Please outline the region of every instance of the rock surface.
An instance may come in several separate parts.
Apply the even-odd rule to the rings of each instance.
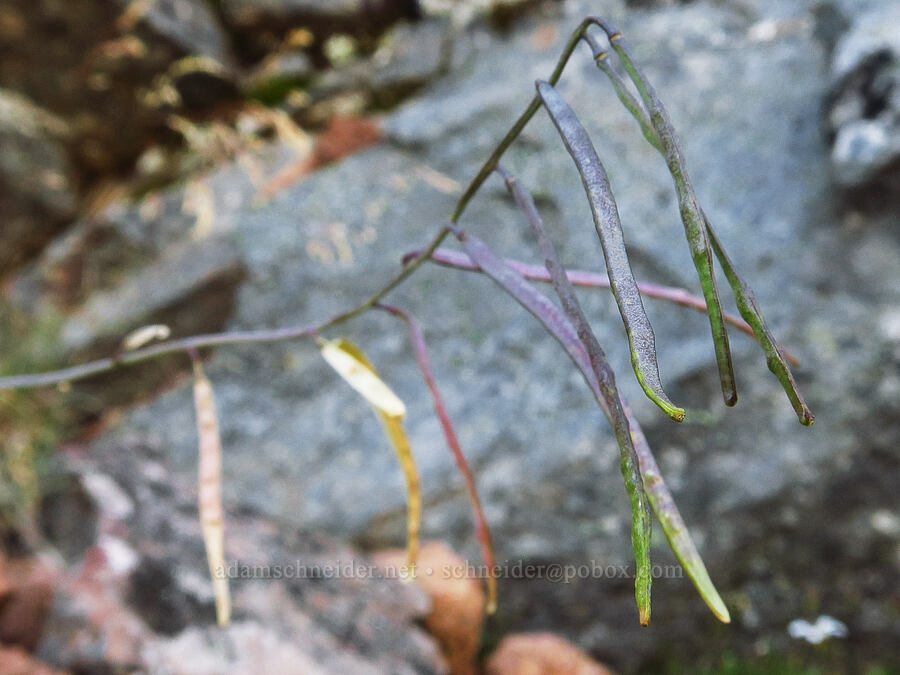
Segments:
[[[477,656],[481,643],[481,634],[485,619],[485,594],[481,586],[481,581],[468,572],[468,563],[444,543],[431,541],[424,544],[420,550],[414,584],[421,587],[428,595],[431,601],[431,607],[425,622],[426,629],[438,642],[446,659],[452,675],[473,675],[477,672]],[[385,572],[395,572],[406,567],[406,550],[393,549],[374,554],[373,559]]]
[[[894,168],[900,158],[900,5],[886,2],[860,14],[838,42],[833,57],[831,74],[833,82],[827,105],[827,123],[834,140],[832,160],[837,180],[847,187],[857,187],[870,181],[887,169]]]
[[[895,594],[900,502],[891,481],[900,467],[900,368],[900,246],[896,238],[897,210],[889,198],[849,207],[834,194],[830,150],[819,129],[822,102],[829,91],[827,49],[817,39],[814,1],[740,3],[700,3],[626,12],[624,2],[605,2],[602,12],[628,36],[635,57],[656,87],[678,130],[699,197],[739,268],[753,287],[774,331],[805,364],[796,374],[818,419],[813,429],[801,428],[756,345],[737,333],[732,339],[741,402],[735,411],[722,406],[706,320],[695,312],[646,303],[657,337],[663,380],[672,399],[688,408],[688,422],[676,427],[645,401],[631,374],[626,344],[615,306],[601,291],[581,295],[587,310],[734,619],[731,627],[717,626],[686,578],[657,578],[652,628],[638,627],[631,579],[591,571],[629,564],[628,512],[613,437],[569,361],[532,320],[483,277],[427,267],[390,298],[422,320],[443,394],[477,476],[501,564],[510,564],[500,586],[500,614],[487,628],[489,642],[509,631],[554,630],[623,672],[661,669],[669,657],[695,663],[698,654],[801,649],[785,632],[790,619],[828,614],[847,624],[850,640],[833,644],[836,658],[851,668],[889,659],[900,636]],[[386,142],[280,190],[265,206],[255,205],[257,175],[275,176],[292,150],[285,146],[222,168],[208,179],[218,214],[211,231],[232,245],[247,271],[228,327],[234,330],[314,323],[367,297],[396,273],[402,253],[421,246],[450,213],[460,191],[532,96],[534,79],[547,77],[569,32],[596,3],[570,2],[520,23],[505,38],[474,28],[472,59],[383,120]],[[232,558],[243,562],[260,555],[301,555],[309,533],[324,533],[366,550],[403,544],[405,491],[394,459],[368,407],[328,369],[311,342],[221,349],[207,367],[218,398],[225,450],[225,497]],[[93,468],[140,497],[122,539],[173,577],[183,618],[199,601],[182,589],[202,587],[204,564],[187,485],[193,484],[197,452],[190,391],[185,385],[126,415],[123,423],[83,449]],[[697,289],[669,174],[584,51],[579,51],[559,87],[589,129],[610,175],[638,279]],[[478,555],[464,491],[410,354],[404,329],[387,316],[367,314],[340,330],[360,345],[409,407],[406,423],[420,467],[426,501],[424,537],[443,539],[475,561]],[[504,161],[535,194],[568,265],[600,270],[603,263],[579,179],[551,124],[540,114]],[[461,222],[505,255],[536,262],[533,242],[497,180],[491,179]],[[183,189],[173,189],[157,199],[162,209],[131,207],[112,232],[155,256],[184,238]],[[214,638],[180,619],[157,652],[173,660]],[[568,582],[517,574],[518,561],[587,566]],[[295,642],[284,634],[260,637],[259,613],[234,626],[245,643]],[[303,617],[316,607],[310,583],[290,584]],[[16,288],[44,299],[47,277],[21,278]],[[393,653],[436,670],[438,662],[411,647]],[[661,535],[653,551],[660,566],[674,562]],[[263,523],[274,532],[260,544]]]
[[[0,646],[0,674],[5,675],[65,675],[64,672],[50,667],[30,657],[25,650],[18,648]]]
[[[381,38],[379,46],[370,58],[353,62],[345,67],[326,72],[309,91],[313,97],[324,98],[337,92],[347,90],[367,93],[376,103],[389,103],[392,97],[397,97],[414,90],[437,78],[450,67],[453,57],[455,36],[449,23],[436,20],[428,20],[415,23],[401,23],[391,29]]]
[[[428,613],[428,597],[414,587],[379,574],[373,563],[326,537],[292,528],[281,528],[252,514],[230,518],[226,569],[233,601],[233,621],[226,630],[216,626],[211,582],[196,515],[196,477],[171,473],[160,455],[148,447],[136,456],[124,458],[117,468],[105,464],[100,471],[93,459],[70,453],[59,462],[60,470],[77,488],[57,497],[60,508],[82,509],[85,500],[94,506],[81,528],[94,530],[86,550],[71,557],[56,591],[55,606],[37,653],[44,661],[81,672],[132,671],[194,675],[229,672],[406,673],[446,673],[446,668],[435,643],[413,623]],[[58,531],[61,537],[72,537],[74,528]],[[56,540],[63,549],[73,547],[64,540]]]
[[[571,643],[560,637],[549,633],[526,633],[511,635],[505,638],[488,660],[485,671],[486,675],[553,675],[564,673],[571,675],[614,675],[611,671],[595,661]]]
[[[64,121],[39,108],[26,98],[12,91],[0,89],[0,200],[0,218],[4,224],[0,232],[0,278],[32,256],[63,227],[75,218],[77,199],[73,182],[73,175],[66,149],[66,141],[70,131]]]

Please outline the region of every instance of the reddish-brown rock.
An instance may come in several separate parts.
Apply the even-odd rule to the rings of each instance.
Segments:
[[[481,632],[484,619],[485,594],[479,580],[465,576],[466,561],[443,542],[427,542],[422,546],[419,556],[415,583],[419,584],[431,598],[432,606],[426,620],[426,628],[438,641],[454,675],[467,675],[475,672],[475,660],[481,639]],[[374,561],[385,571],[399,570],[405,565],[406,552],[402,550],[390,550],[374,555]]]
[[[35,559],[23,559],[19,560],[4,560],[0,565],[0,642],[9,645],[17,645],[32,651],[38,643],[52,603],[57,576],[50,567]]]
[[[486,675],[614,675],[614,672],[594,660],[569,641],[559,636],[549,633],[521,633],[507,636],[488,660],[485,669]]]
[[[64,675],[64,671],[57,670],[31,657],[23,649],[16,647],[6,647],[0,646],[0,675]]]

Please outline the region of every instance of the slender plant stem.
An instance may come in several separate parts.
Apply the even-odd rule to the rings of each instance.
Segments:
[[[224,345],[270,342],[307,337],[315,335],[317,328],[300,326],[266,330],[242,331],[213,334],[203,334],[153,345],[132,351],[59,370],[35,374],[9,376],[0,378],[0,390],[32,388],[54,385],[83,379],[129,365],[174,353]]]
[[[606,75],[613,85],[619,100],[640,125],[643,134],[648,142],[660,152],[664,154],[658,135],[641,103],[632,95],[624,81],[612,67],[608,59],[608,52],[602,48],[594,36],[586,32],[583,36],[584,41],[590,46],[596,66]]]
[[[411,315],[399,308],[378,303],[376,307],[404,321],[408,328],[417,363],[432,397],[434,408],[444,432],[445,438],[462,476],[472,505],[477,538],[481,547],[482,557],[487,569],[486,579],[488,591],[488,597],[485,610],[487,614],[495,613],[497,606],[497,567],[494,552],[491,532],[484,513],[473,473],[461,448],[459,441],[436,382],[423,332]]]
[[[471,200],[496,167],[506,150],[518,137],[541,106],[540,96],[535,95],[527,107],[482,166],[477,175],[473,178],[460,198],[450,219],[452,223],[457,223]],[[583,36],[591,25],[597,25],[602,28],[607,25],[600,18],[591,16],[584,19],[572,34],[566,44],[553,72],[547,81],[553,86],[557,83],[574,50]]]
[[[647,282],[638,282],[638,287],[642,295],[699,311],[705,314],[707,307],[704,299],[690,293],[685,289],[660,285]],[[445,267],[464,271],[483,272],[476,263],[465,253],[439,247],[430,257],[430,262]],[[577,270],[567,269],[566,273],[571,283],[577,287],[610,289],[610,281],[606,274]],[[551,277],[545,267],[526,263],[508,258],[503,258],[504,263],[529,280],[547,283],[551,283]],[[725,320],[740,331],[756,339],[753,327],[741,318],[728,313],[724,313]],[[799,359],[785,349],[781,348],[787,361],[796,366],[800,365]],[[421,251],[413,251],[403,257],[412,259],[419,255]]]
[[[618,392],[613,373],[579,305],[572,285],[613,288],[627,326],[635,317],[622,306],[622,265],[611,265],[609,277],[583,272],[567,272],[561,265],[532,199],[498,163],[544,102],[589,188],[587,165],[601,166],[586,133],[553,89],[581,39],[592,49],[596,65],[611,79],[620,100],[637,120],[647,140],[663,154],[676,186],[684,224],[706,301],[679,289],[636,283],[627,270],[638,306],[640,293],[707,312],[711,323],[724,396],[730,406],[737,401],[725,320],[757,338],[766,353],[769,367],[778,376],[805,425],[814,421],[784,361],[794,359],[776,344],[766,326],[753,294],[738,276],[700,208],[684,166],[684,159],[666,112],[648,81],[631,59],[618,33],[597,17],[587,17],[570,36],[547,83],[538,82],[538,92],[482,166],[459,199],[448,224],[444,224],[426,247],[403,257],[403,269],[365,301],[316,325],[198,335],[128,350],[124,346],[113,356],[51,372],[0,377],[0,390],[39,387],[75,381],[165,355],[187,351],[197,367],[199,349],[225,345],[260,343],[314,337],[376,308],[406,321],[416,356],[447,439],[472,499],[478,537],[490,571],[488,612],[496,604],[495,566],[490,534],[475,487],[475,483],[435,383],[423,335],[410,314],[381,302],[428,260],[450,267],[484,272],[543,324],[571,356],[612,426],[620,449],[620,464],[633,507],[632,540],[637,566],[635,589],[642,625],[650,621],[650,507],[656,511],[671,545],[705,600],[722,621],[729,621],[728,611],[712,584],[638,424]],[[477,238],[468,236],[455,226],[472,199],[495,168],[503,175],[538,237],[547,261],[547,270],[499,258]],[[722,312],[712,264],[713,247],[735,292],[744,321]],[[640,95],[641,104],[607,62],[607,54],[587,31],[594,24],[603,29]],[[388,427],[406,469],[412,506],[418,483],[412,461],[399,423]],[[561,299],[565,314],[525,279],[552,282]],[[465,247],[469,256],[438,249],[451,231]],[[409,539],[415,543],[418,533],[418,516],[410,516]],[[609,255],[600,222],[596,222],[608,264]],[[590,158],[580,151],[582,145],[591,149]],[[410,543],[410,565],[416,556]]]
[[[438,248],[449,232],[445,225],[417,258],[406,259],[403,270],[385,286],[364,302],[316,326],[287,328],[203,335],[170,341],[64,369],[45,373],[0,377],[0,390],[41,387],[79,380],[113,370],[118,367],[133,364],[172,353],[221,345],[257,343],[309,337],[346,322],[368,311],[410,276]],[[518,119],[469,185],[457,204],[451,219],[452,224],[457,222],[469,202],[493,170],[503,153],[518,136],[540,107],[539,97],[535,96],[522,116]],[[548,81],[553,84],[557,82],[581,37],[590,25],[606,26],[597,16],[584,19],[569,39]]]
[[[65,382],[77,381],[125,366],[170,354],[224,345],[261,343],[313,337],[326,330],[345,323],[371,309],[419,268],[439,246],[450,231],[445,224],[426,248],[417,256],[409,259],[401,271],[390,282],[364,302],[319,324],[311,326],[300,326],[198,335],[157,344],[131,351],[125,351],[113,356],[59,370],[35,374],[9,376],[0,378],[0,390],[32,388],[55,385]]]
[[[422,265],[440,245],[450,231],[449,226],[443,225],[435,237],[419,256],[408,261],[403,267],[402,271],[384,287],[373,295],[366,301],[352,309],[337,315],[319,326],[318,330],[322,331],[346,322],[373,308],[376,304],[402,283]]]

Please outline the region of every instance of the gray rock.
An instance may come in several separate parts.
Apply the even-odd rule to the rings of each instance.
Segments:
[[[789,620],[823,612],[845,623],[852,639],[832,646],[842,663],[890,662],[900,623],[892,596],[897,574],[897,491],[889,484],[898,471],[900,374],[900,258],[893,211],[846,212],[831,198],[830,155],[818,129],[825,56],[814,36],[811,4],[758,1],[738,12],[730,6],[694,3],[661,11],[631,12],[614,3],[605,15],[623,30],[678,128],[697,193],[738,266],[754,287],[774,331],[805,364],[796,373],[818,420],[812,429],[801,428],[754,342],[736,333],[732,339],[741,401],[733,412],[721,404],[707,323],[700,314],[647,301],[657,337],[663,381],[674,401],[688,407],[688,423],[676,427],[644,400],[630,370],[625,336],[612,301],[600,292],[582,294],[584,305],[660,460],[664,473],[733,616],[734,626],[717,626],[686,578],[655,581],[654,627],[638,627],[630,579],[589,573],[567,583],[509,577],[502,579],[500,614],[495,630],[546,629],[560,631],[623,671],[658,669],[662,653],[694,664],[700,654],[804,649],[785,633]],[[402,252],[421,246],[450,213],[459,191],[533,96],[533,79],[547,76],[568,33],[590,8],[572,2],[561,15],[523,22],[507,39],[482,42],[470,64],[384,120],[389,143],[321,171],[257,209],[238,203],[232,210],[235,240],[250,274],[241,287],[230,329],[312,324],[367,297],[395,273]],[[628,512],[613,436],[564,355],[530,318],[483,277],[426,267],[390,297],[422,321],[444,397],[477,477],[500,560],[610,566],[629,564]],[[328,369],[310,341],[220,349],[207,368],[217,392],[225,449],[225,498],[231,520],[249,512],[286,532],[318,530],[365,548],[403,543],[403,482],[378,423],[363,401]],[[616,101],[612,89],[581,49],[559,86],[591,133],[611,178],[637,278],[698,290],[666,167]],[[444,538],[477,559],[468,506],[401,327],[387,316],[368,314],[336,331],[358,342],[409,408],[406,424],[420,468],[426,499],[424,536]],[[534,191],[568,265],[601,270],[602,260],[579,179],[551,124],[540,114],[504,161]],[[174,481],[193,481],[196,457],[190,390],[183,386],[140,408],[86,449],[97,466],[122,476],[143,455],[152,455]],[[506,255],[538,261],[520,216],[493,177],[460,223]],[[674,562],[661,536],[653,553],[662,566]],[[153,542],[177,541],[177,536],[160,529]],[[164,231],[162,214],[148,231]]]
[[[534,0],[466,0],[462,1],[450,0],[420,0],[423,13],[427,16],[450,16],[457,25],[472,24],[483,18],[493,19],[502,24],[524,13],[530,8],[542,5]],[[547,5],[552,4],[552,0],[542,4]]]
[[[221,326],[229,315],[235,289],[244,274],[240,256],[227,241],[187,242],[171,249],[167,255],[112,290],[93,294],[80,308],[66,319],[61,330],[61,347],[67,355],[84,355],[108,350],[130,332],[144,325],[162,323],[175,328],[178,335],[193,334]]]
[[[0,276],[4,276],[14,267],[26,261],[32,256],[63,227],[74,218],[77,200],[73,183],[73,176],[65,145],[70,130],[63,121],[36,106],[26,98],[11,91],[0,89],[0,219],[3,223],[0,233]]]
[[[826,110],[828,129],[834,140],[832,159],[836,178],[842,185],[853,187],[865,184],[896,163],[900,155],[900,7],[895,3],[885,3],[860,14],[838,42],[834,52],[831,72],[833,84],[828,96]]]
[[[249,208],[258,191],[253,176],[248,175],[247,167],[258,168],[261,161],[273,172],[297,159],[294,148],[278,146],[263,151],[258,158],[247,157],[247,162],[228,164],[193,178],[190,182],[162,193],[151,193],[137,200],[116,202],[102,211],[83,218],[50,244],[35,261],[16,276],[7,295],[8,300],[21,309],[29,309],[36,314],[45,314],[80,306],[93,294],[110,292],[142,269],[163,257],[169,249],[183,245],[186,240],[227,239],[239,224],[242,209]]]
[[[894,124],[885,120],[869,120],[863,119],[844,124],[837,133],[832,152],[832,160],[837,180],[842,184],[848,186],[858,186],[864,184],[892,164],[900,155],[900,134],[893,130]]]
[[[315,98],[325,98],[347,91],[361,92],[383,107],[397,97],[405,95],[434,80],[447,71],[453,59],[453,45],[455,36],[449,23],[437,20],[428,20],[416,23],[400,23],[389,30],[381,39],[379,47],[370,58],[355,61],[344,67],[326,71],[309,92]]]
[[[227,629],[216,627],[211,581],[196,514],[196,481],[171,474],[156,452],[151,450],[125,459],[119,467],[106,466],[102,471],[89,458],[71,458],[60,464],[67,488],[50,491],[56,510],[82,517],[79,526],[48,532],[70,538],[78,531],[86,548],[68,562],[58,581],[54,607],[37,651],[44,660],[62,668],[90,672],[107,669],[188,675],[216,672],[419,673],[446,673],[446,667],[434,641],[414,625],[429,612],[429,600],[420,589],[378,575],[372,562],[332,540],[313,533],[272,529],[272,524],[251,514],[229,520],[229,559],[226,567],[233,604],[233,621]]]

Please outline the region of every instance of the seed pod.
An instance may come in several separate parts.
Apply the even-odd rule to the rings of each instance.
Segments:
[[[138,328],[127,335],[122,342],[122,350],[127,351],[136,350],[152,341],[159,340],[165,340],[169,338],[171,334],[171,330],[168,326],[161,324],[155,324]]]
[[[675,184],[681,216],[695,267],[699,277],[708,308],[708,314],[713,336],[721,387],[726,405],[733,406],[738,401],[729,342],[714,272],[713,256],[703,221],[703,216],[687,171],[685,160],[667,112],[649,82],[630,57],[620,33],[604,24],[600,24],[608,35],[610,45],[619,57],[627,73],[634,84],[649,115],[649,120],[656,134],[659,149],[665,160]]]
[[[406,412],[405,405],[387,386],[378,376],[359,350],[347,341],[329,341],[321,340],[319,348],[324,359],[343,379],[372,405],[386,415],[404,417]]]
[[[397,455],[407,486],[407,566],[410,577],[415,577],[415,567],[418,556],[422,506],[420,482],[415,461],[402,422],[406,409],[403,403],[380,378],[375,368],[358,347],[346,340],[318,340],[322,356],[333,369],[372,405]]]
[[[723,313],[725,320],[754,336],[765,353],[768,367],[779,380],[801,423],[808,426],[814,423],[815,417],[806,404],[790,369],[790,364],[798,365],[798,361],[778,343],[768,327],[752,289],[738,274],[705,213],[701,207],[700,212],[707,237],[734,292],[737,305],[745,322],[737,323],[733,317]],[[592,36],[585,34],[584,39],[591,47],[598,68],[607,75],[616,90],[619,99],[640,125],[645,138],[666,158],[667,154],[648,113],[626,88],[622,80],[609,65],[606,54]],[[627,59],[627,55],[619,37],[617,51]],[[642,74],[632,65],[632,77],[644,78]],[[669,137],[669,142],[677,147],[677,141],[674,132]],[[685,175],[680,178],[673,172],[673,179],[677,182],[686,180]],[[656,94],[648,89],[644,93],[652,98]],[[611,36],[618,35],[613,30],[604,27]],[[673,165],[667,161],[671,171]],[[662,122],[669,123],[664,117]]]
[[[709,576],[708,572],[669,490],[665,483],[648,443],[638,423],[623,400],[623,409],[629,420],[632,438],[640,466],[641,474],[649,500],[671,548],[683,566],[701,596],[715,616],[724,623],[730,623],[730,616],[728,610]]]
[[[538,82],[538,91],[579,171],[590,203],[596,230],[600,239],[612,291],[620,311],[630,345],[633,370],[646,395],[674,420],[680,422],[684,419],[684,410],[671,402],[663,390],[658,368],[654,332],[644,309],[639,288],[630,266],[619,216],[606,173],[586,132],[569,106],[549,84]],[[592,336],[587,320],[580,307],[530,192],[498,165],[498,168],[515,200],[525,215],[537,239],[554,287],[569,318],[579,328],[582,324]]]
[[[570,354],[592,391],[614,430],[620,453],[620,466],[631,503],[632,515],[632,541],[636,564],[635,593],[641,625],[648,625],[650,620],[650,593],[652,581],[650,561],[650,545],[652,525],[651,508],[640,473],[639,462],[633,443],[629,427],[615,383],[614,374],[596,340],[590,341],[591,332],[583,326],[577,330],[547,297],[539,293],[520,275],[509,267],[480,240],[458,230],[456,235],[472,259],[485,273],[539,320]]]
[[[222,501],[222,453],[219,429],[212,386],[205,374],[199,358],[192,354],[194,377],[194,395],[199,439],[198,488],[199,514],[204,542],[213,583],[218,625],[227,626],[230,620],[231,606],[228,579],[225,575],[224,536],[224,511]]]
[[[809,427],[815,422],[815,417],[807,405],[794,378],[788,363],[789,355],[782,349],[769,329],[753,291],[738,274],[733,264],[704,213],[704,223],[714,251],[733,290],[738,308],[743,318],[752,328],[757,341],[765,353],[767,365],[771,372],[776,375],[790,401],[801,424]]]

